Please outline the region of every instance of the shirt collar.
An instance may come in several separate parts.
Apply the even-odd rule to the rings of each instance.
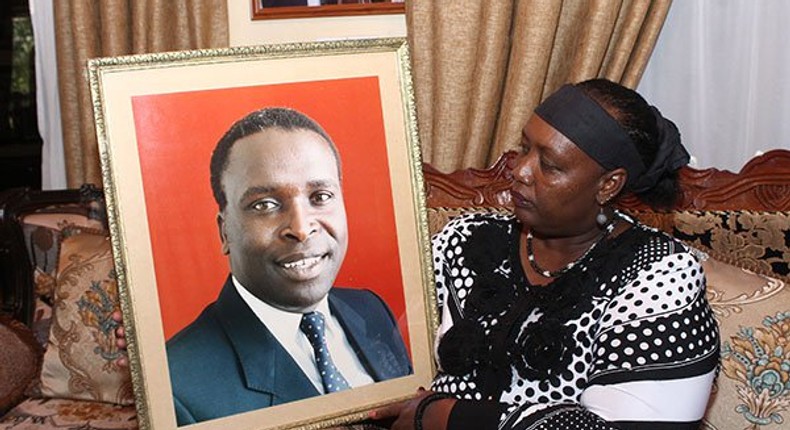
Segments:
[[[231,275],[232,281],[240,296],[262,323],[279,338],[284,336],[291,337],[296,336],[299,332],[299,325],[303,314],[299,312],[288,312],[275,307],[254,296],[247,288],[243,286],[235,276]],[[318,304],[315,310],[322,313],[327,319],[330,315],[330,309],[328,303],[328,296],[324,296]]]

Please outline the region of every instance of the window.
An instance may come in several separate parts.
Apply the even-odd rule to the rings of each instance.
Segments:
[[[0,6],[0,189],[22,186],[40,188],[41,180],[41,139],[38,133],[36,105],[34,57],[34,41],[27,0],[4,0]]]

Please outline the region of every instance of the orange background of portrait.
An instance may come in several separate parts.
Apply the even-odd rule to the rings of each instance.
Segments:
[[[349,228],[349,249],[335,284],[339,286],[371,289],[384,299],[393,311],[408,346],[404,298],[378,79],[374,77],[355,78],[139,96],[134,97],[132,101],[152,250],[165,339],[169,338],[196,318],[205,306],[215,300],[229,272],[227,258],[222,254],[216,221],[217,208],[209,182],[209,162],[214,146],[230,125],[250,112],[264,107],[279,106],[291,107],[308,115],[322,125],[335,142],[342,157],[343,188]]]

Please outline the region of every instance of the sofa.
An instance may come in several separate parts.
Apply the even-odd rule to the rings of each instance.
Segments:
[[[79,190],[53,191],[9,190],[0,194],[0,345],[0,429],[132,429],[138,427],[128,368],[116,366],[120,352],[113,343],[114,322],[109,315],[119,307],[101,191],[88,185]],[[684,168],[680,174],[682,197],[672,211],[655,212],[632,197],[621,199],[620,208],[644,222],[671,234],[699,250],[708,280],[708,296],[720,326],[722,343],[722,365],[702,428],[770,430],[784,428],[790,415],[790,267],[790,151],[775,150],[754,158],[738,173]],[[511,211],[509,166],[516,154],[507,153],[489,169],[467,169],[445,175],[425,163],[423,171],[430,233],[436,233],[452,216],[475,211]]]

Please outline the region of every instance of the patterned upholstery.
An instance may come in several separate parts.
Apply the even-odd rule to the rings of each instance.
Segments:
[[[74,196],[67,196],[73,203],[44,204],[39,208],[23,213],[19,221],[29,260],[32,266],[35,309],[30,327],[18,326],[38,349],[38,361],[31,361],[16,353],[14,363],[36,363],[35,372],[22,387],[26,398],[17,395],[15,406],[5,413],[0,420],[0,430],[81,429],[137,429],[136,411],[132,401],[129,369],[119,369],[114,361],[117,353],[107,315],[119,306],[107,230],[94,200],[88,204],[74,203]],[[47,358],[42,360],[42,349],[53,344],[64,348],[49,348],[44,354]],[[45,361],[43,375],[44,385],[40,376]],[[54,320],[57,330],[52,330]]]
[[[106,403],[77,400],[50,398],[29,398],[14,408],[0,420],[0,430],[41,430],[48,429],[71,430],[130,430],[138,428],[135,409],[134,405],[122,406]]]
[[[131,380],[128,369],[119,367],[116,361],[121,355],[115,343],[114,329],[118,324],[110,318],[113,312],[120,309],[115,273],[109,237],[105,234],[66,229],[61,232],[63,236],[54,293],[53,314],[48,343],[41,374],[42,394],[47,397],[81,399],[127,405],[133,403]]]

